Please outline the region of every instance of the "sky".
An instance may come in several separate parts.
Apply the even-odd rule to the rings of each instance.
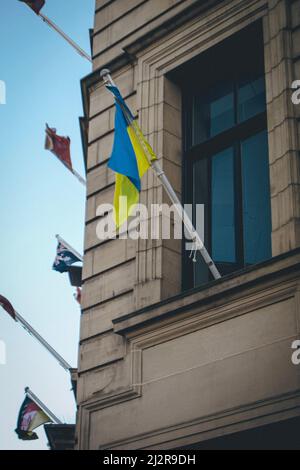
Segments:
[[[80,309],[73,296],[75,289],[70,286],[68,275],[54,272],[52,268],[56,250],[55,234],[59,234],[80,252],[83,252],[85,189],[65,167],[49,152],[44,149],[45,123],[57,128],[58,135],[70,136],[73,167],[84,176],[83,158],[78,117],[83,115],[80,86],[80,79],[91,72],[91,64],[80,56],[24,4],[16,0],[0,0],[0,80],[6,83],[6,104],[0,104],[0,252],[1,256],[0,293],[9,299],[17,311],[73,366],[77,365],[80,313]],[[24,389],[27,385],[62,422],[74,423],[76,407],[69,375],[41,345],[0,309],[0,352],[5,346],[6,354],[6,364],[2,365],[0,356],[0,450],[32,450],[47,449],[47,441],[43,427],[38,428],[39,440],[30,442],[19,441],[14,431],[19,410],[24,398]],[[49,17],[90,54],[89,29],[93,26],[94,0],[47,0],[43,13]]]

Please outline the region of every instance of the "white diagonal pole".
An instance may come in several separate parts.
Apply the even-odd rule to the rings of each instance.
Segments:
[[[43,21],[44,22],[53,29],[71,45],[76,51],[79,55],[86,59],[91,63],[92,63],[92,58],[78,45],[66,34],[51,20],[45,15],[41,12],[37,15],[40,16]]]
[[[192,241],[195,247],[195,250],[199,250],[205,262],[215,279],[220,279],[221,276],[216,266],[205,247],[202,240],[193,225],[191,220],[182,205],[178,197],[164,172],[157,160],[152,161],[148,149],[139,138],[138,133],[135,133],[147,156],[150,164],[156,175],[161,182],[170,199],[189,234]],[[109,69],[104,69],[99,73],[104,82],[112,86],[116,86],[111,77]],[[128,110],[124,109],[125,116]],[[135,132],[134,126],[132,126],[132,127]]]
[[[62,160],[51,150],[50,150],[53,155],[62,163],[65,167],[66,168],[73,174],[82,185],[86,187],[86,181],[77,171],[72,168],[71,168]]]
[[[32,336],[51,354],[66,371],[71,371],[69,370],[73,368],[72,367],[51,345],[29,324],[16,310],[14,310],[15,318],[16,322],[19,322],[28,333]]]
[[[53,423],[58,424],[62,424],[62,423],[49,409],[30,389],[29,387],[26,387],[25,390],[26,395],[33,401],[35,402],[37,406],[39,406],[46,415],[50,418]]]
[[[76,43],[60,28],[51,20],[45,15],[40,11],[40,12],[36,13],[42,20],[44,22],[55,31],[74,48],[79,55],[86,59],[91,63],[92,63],[92,58]]]
[[[59,236],[61,235],[56,235],[56,237],[59,243],[63,244],[69,251],[73,254],[81,261],[83,261],[83,256],[69,244],[61,237]]]
[[[73,174],[78,180],[82,185],[86,187],[86,181],[76,170],[72,169],[71,170],[71,171]]]

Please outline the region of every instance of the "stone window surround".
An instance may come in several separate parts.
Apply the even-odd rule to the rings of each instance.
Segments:
[[[137,104],[139,108],[139,118],[141,127],[162,160],[162,164],[168,176],[174,178],[174,172],[178,172],[177,179],[181,178],[180,165],[173,165],[168,172],[167,161],[173,158],[164,154],[166,108],[169,96],[179,104],[181,100],[180,89],[167,79],[167,74],[177,67],[181,65],[257,20],[262,19],[265,45],[265,61],[269,142],[269,157],[270,165],[276,161],[279,150],[275,143],[277,123],[273,117],[275,113],[280,114],[279,122],[285,122],[285,127],[280,133],[285,132],[286,151],[289,156],[287,166],[294,162],[296,150],[298,149],[296,119],[290,106],[284,106],[279,110],[274,108],[274,96],[284,92],[288,101],[293,79],[291,52],[291,32],[287,30],[288,21],[287,4],[281,0],[260,0],[244,1],[238,0],[234,2],[224,2],[208,10],[199,18],[195,18],[159,43],[153,44],[146,49],[136,54]],[[278,236],[277,230],[282,228],[287,221],[278,222],[283,216],[283,212],[288,212],[289,221],[296,218],[291,199],[297,196],[292,187],[292,194],[282,210],[284,202],[276,200],[276,189],[280,184],[270,166],[270,180],[272,203],[272,252],[273,256],[286,252],[297,247],[296,227],[286,230]],[[147,261],[143,255],[145,251],[144,243],[140,242],[137,252],[137,290],[143,290],[142,284],[149,280],[142,275],[144,271],[155,273],[158,269],[143,266]],[[181,288],[181,280],[176,278],[173,286],[164,288],[164,282],[162,279],[161,299],[177,293]],[[172,116],[172,128],[181,129],[181,112],[173,111]],[[277,65],[283,63],[285,72],[278,76]],[[177,255],[176,268],[181,272],[181,256]],[[148,178],[147,185],[148,192],[155,183]],[[274,10],[281,20],[272,18]],[[142,307],[144,302],[137,302],[137,308]],[[175,139],[174,134],[170,133],[168,139]],[[158,202],[168,202],[167,198],[160,196],[163,200]],[[287,177],[287,185],[293,184]],[[136,298],[144,295],[138,292]],[[290,126],[286,128],[288,118]],[[169,142],[174,148],[175,142]],[[174,272],[174,260],[171,272]],[[280,90],[275,90],[278,85]],[[295,175],[291,175],[292,181]],[[275,82],[280,81],[279,85]]]

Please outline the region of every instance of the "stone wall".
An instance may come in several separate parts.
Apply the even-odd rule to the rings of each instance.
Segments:
[[[269,0],[269,13],[264,19],[265,59],[269,144],[270,179],[271,185],[272,223],[273,232],[272,236],[273,256],[290,250],[300,245],[300,178],[299,155],[300,144],[299,137],[299,125],[296,118],[300,116],[300,106],[293,106],[291,86],[294,80],[299,79],[300,41],[300,1]]]
[[[79,449],[172,449],[291,418],[300,416],[300,367],[292,363],[292,342],[300,338],[300,279],[299,250],[237,276],[233,276],[200,291],[184,295],[128,315],[121,315],[114,322],[114,334],[102,336],[102,341],[94,340],[87,351],[81,347],[84,363],[92,368],[84,373],[81,369],[78,426]]]
[[[97,0],[93,41],[94,73],[82,81],[88,125],[87,180],[87,199],[81,331],[80,337],[78,394],[79,416],[77,429],[79,448],[98,448],[107,445],[117,448],[123,445],[135,447],[167,445],[162,436],[166,428],[176,435],[179,423],[190,422],[197,409],[199,422],[208,414],[225,413],[236,406],[248,413],[251,398],[245,391],[251,384],[246,381],[263,382],[258,391],[253,391],[254,403],[297,390],[299,378],[289,363],[285,374],[283,370],[288,359],[288,342],[299,330],[297,283],[281,277],[270,301],[261,307],[249,307],[245,316],[238,308],[235,321],[229,320],[216,310],[223,324],[206,330],[206,324],[195,332],[192,325],[187,336],[175,313],[170,328],[179,339],[175,342],[163,334],[148,332],[149,337],[155,336],[157,342],[144,352],[135,354],[135,346],[140,352],[139,339],[133,342],[117,325],[126,315],[149,308],[156,315],[160,309],[152,305],[181,293],[181,243],[177,240],[99,240],[95,231],[98,223],[97,208],[101,203],[112,203],[114,190],[114,175],[107,167],[114,136],[114,107],[112,98],[99,78],[99,69],[110,66],[115,81],[132,110],[137,113],[142,130],[148,138],[180,198],[182,172],[181,91],[168,77],[169,72],[258,19],[262,19],[264,31],[272,209],[272,243],[274,257],[300,246],[299,203],[299,128],[300,106],[296,107],[291,102],[293,80],[300,78],[300,0],[227,0],[223,1],[167,0]],[[168,202],[160,184],[150,170],[143,179],[141,202],[148,204]],[[179,364],[181,370],[192,369],[185,375],[179,375],[162,385],[157,374],[170,374]],[[226,359],[226,374],[214,363],[229,355],[227,342],[233,342],[233,356],[237,355],[242,359]],[[173,390],[191,397],[191,407],[174,396],[169,402],[168,413],[163,411]],[[272,374],[264,381],[264,367],[279,362],[281,367],[273,382]],[[205,362],[205,374],[197,376],[193,371],[194,356]],[[266,296],[271,288],[261,284],[252,290],[253,299]],[[207,336],[219,337],[217,350],[203,349]],[[276,302],[283,286],[291,287],[293,295]],[[206,313],[206,304],[203,298],[195,314],[197,318]],[[248,292],[240,294],[238,302],[241,306],[249,301]],[[241,285],[241,277],[234,276],[230,286]],[[236,392],[229,398],[229,384],[235,383]],[[219,290],[204,290],[208,299]],[[234,299],[229,296],[226,305],[230,311]],[[170,312],[177,310],[176,300],[170,304]],[[216,395],[210,396],[211,386],[216,387]],[[262,362],[259,370],[253,367],[258,360]],[[266,359],[259,353],[266,346]],[[219,393],[224,387],[227,391],[223,398]],[[178,436],[183,439],[184,431],[178,429]],[[145,431],[150,439],[139,438]],[[227,299],[226,282],[222,296]],[[141,329],[135,334],[144,336],[145,331]],[[203,399],[201,407],[197,399],[200,395]],[[227,344],[221,345],[223,334]],[[188,382],[194,389],[186,390]],[[112,416],[118,427],[112,426]],[[141,375],[142,364],[146,375]],[[154,412],[158,400],[160,405]]]

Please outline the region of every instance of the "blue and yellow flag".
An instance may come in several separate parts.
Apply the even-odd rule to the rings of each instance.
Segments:
[[[139,201],[139,194],[141,190],[141,178],[149,168],[152,161],[157,158],[148,142],[147,142],[131,112],[127,106],[117,87],[108,85],[107,88],[112,92],[115,97],[116,112],[115,119],[115,138],[112,153],[108,165],[116,174],[116,183],[114,199],[115,217],[115,221],[117,228],[121,227],[131,214],[134,207]]]

